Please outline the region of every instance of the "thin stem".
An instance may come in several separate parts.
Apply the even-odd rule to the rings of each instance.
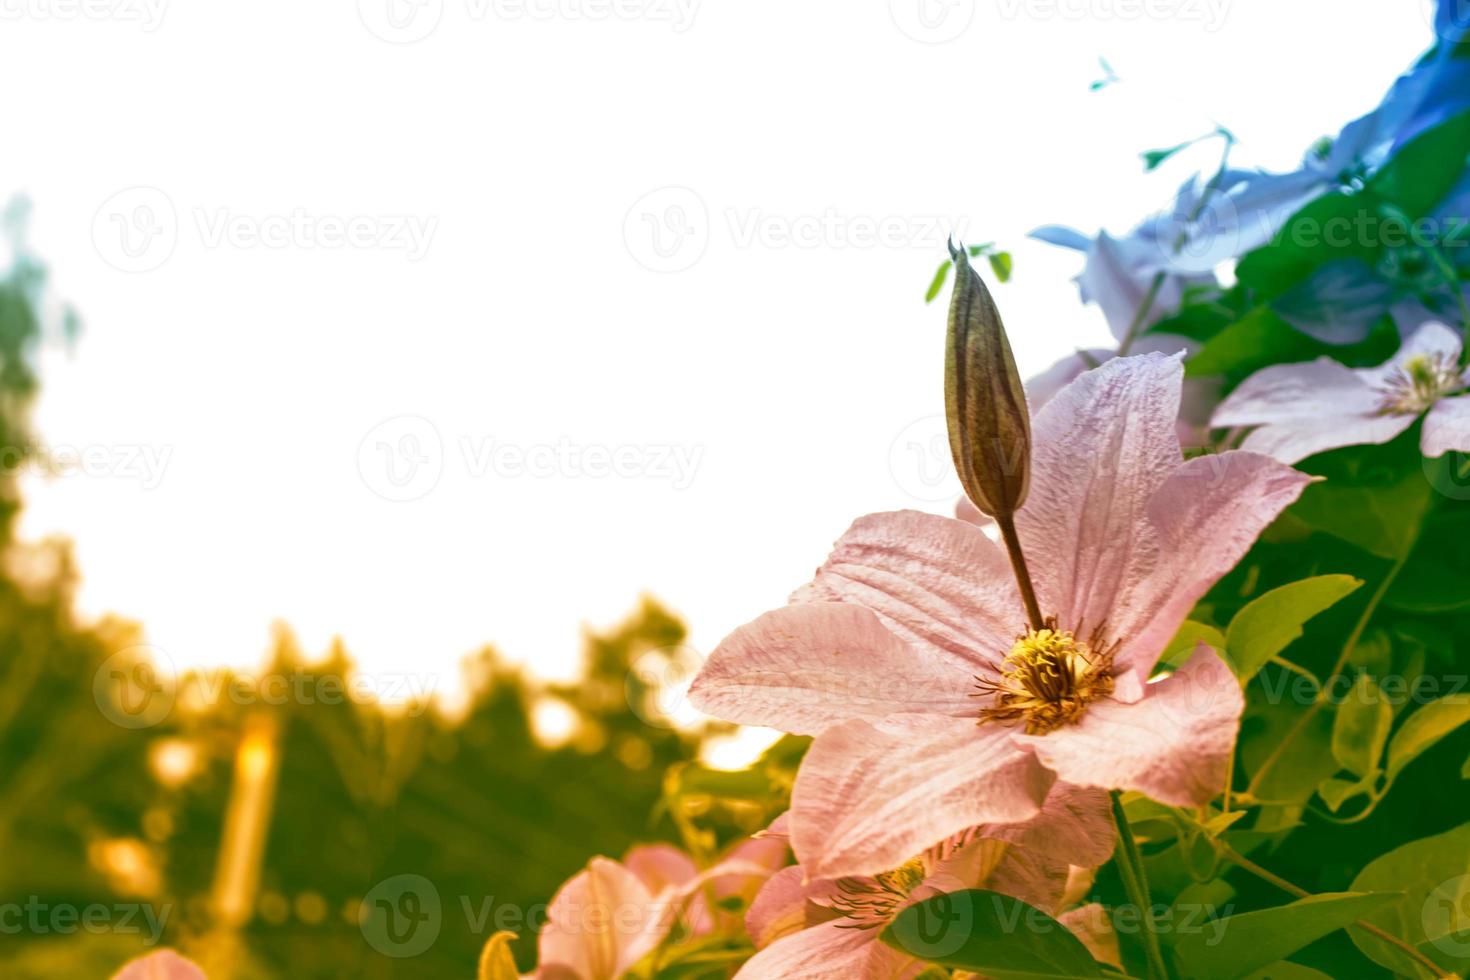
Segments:
[[[1015,527],[1013,515],[1006,514],[995,517],[1003,538],[1032,629],[1037,630],[1044,628],[1045,624],[1019,538]]]
[[[1284,879],[1240,854],[1224,842],[1217,840],[1216,844],[1221,855],[1236,865],[1298,898],[1311,898],[1311,893]],[[1354,923],[1365,931],[1394,946],[1442,980],[1457,980],[1455,975],[1447,972],[1410,944],[1369,922],[1359,919]]]
[[[1124,337],[1120,343],[1118,351],[1119,357],[1128,354],[1132,344],[1140,332],[1166,279],[1166,273],[1161,271],[1155,274],[1145,295]]]
[[[1303,712],[1281,740],[1276,744],[1248,785],[1246,793],[1254,799],[1266,776],[1279,762],[1287,749],[1307,727],[1327,702],[1332,685],[1345,668],[1383,598],[1405,565],[1412,548],[1412,542],[1386,574],[1365,607],[1343,647],[1325,683],[1321,684],[1312,704]]]
[[[1118,843],[1115,855],[1129,900],[1140,910],[1140,916],[1143,923],[1142,938],[1148,965],[1148,972],[1151,980],[1168,980],[1169,974],[1165,967],[1153,917],[1152,903],[1141,853],[1132,834],[1119,792],[1113,789],[1110,793],[1113,817],[1118,833]]]

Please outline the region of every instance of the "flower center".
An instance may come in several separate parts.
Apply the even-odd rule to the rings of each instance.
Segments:
[[[882,927],[892,920],[913,891],[925,880],[927,869],[925,860],[920,857],[912,859],[896,869],[870,877],[846,877],[836,881],[840,895],[831,902],[831,909],[852,920],[851,927],[867,929]]]
[[[1419,354],[1410,358],[1381,385],[1382,398],[1379,409],[1380,414],[1417,414],[1426,410],[1440,398],[1465,386],[1453,359],[1437,352],[1430,354]]]
[[[1029,631],[1019,637],[1005,659],[998,679],[977,678],[978,694],[995,696],[994,705],[981,710],[981,721],[1024,722],[1027,734],[1044,734],[1077,721],[1091,702],[1113,692],[1111,667],[1116,646],[1104,647],[1095,633],[1091,643],[1078,640],[1072,631],[1059,629],[1053,619],[1042,629]]]

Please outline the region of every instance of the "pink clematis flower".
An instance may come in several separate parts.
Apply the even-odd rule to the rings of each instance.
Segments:
[[[796,778],[791,813],[793,847],[798,860],[815,878],[878,874],[972,825],[1025,822],[1037,814],[1053,783],[1137,790],[1172,805],[1201,805],[1222,789],[1243,703],[1240,686],[1226,665],[1205,646],[1171,677],[1147,684],[1157,660],[1194,604],[1247,551],[1260,531],[1299,495],[1309,478],[1264,455],[1238,451],[1184,462],[1175,428],[1182,375],[1180,358],[1155,354],[1117,359],[1081,376],[1034,416],[1031,491],[1015,520],[1042,610],[1053,619],[1045,629],[1030,629],[1006,554],[979,527],[914,511],[871,515],[856,522],[794,602],[738,629],[716,649],[691,688],[694,706],[718,718],[816,736]]]
[[[130,961],[114,976],[112,980],[207,980],[206,974],[193,962],[171,950],[163,949]]]
[[[705,935],[722,925],[730,913],[719,910],[720,900],[735,897],[751,900],[763,882],[785,864],[788,846],[784,839],[755,839],[740,842],[712,867],[700,872],[689,855],[669,845],[645,845],[631,849],[624,864],[602,857],[592,858],[586,869],[569,879],[552,899],[538,943],[539,965],[533,976],[539,980],[619,980],[632,966],[655,949],[681,922],[691,935]]]
[[[1462,396],[1470,382],[1470,373],[1460,369],[1461,339],[1445,325],[1430,321],[1410,336],[1392,358],[1375,368],[1353,370],[1327,356],[1308,362],[1274,365],[1255,373],[1236,388],[1214,414],[1213,427],[1258,426],[1244,439],[1243,448],[1265,453],[1289,464],[1327,450],[1362,444],[1379,444],[1391,441],[1424,415],[1420,446],[1425,456],[1438,457],[1449,451],[1470,452],[1470,397]]]
[[[939,894],[981,887],[1015,897],[1052,914],[1063,900],[1071,862],[1090,867],[1106,861],[1112,851],[1112,827],[1107,798],[1102,791],[1070,788],[1052,794],[1042,812],[1026,823],[1003,827],[975,827],[945,841],[888,873],[837,879],[807,879],[805,870],[797,865],[779,872],[764,886],[747,916],[747,929],[759,952],[737,973],[738,980],[883,980],[914,977],[929,964],[881,942],[878,935],[906,906]]]

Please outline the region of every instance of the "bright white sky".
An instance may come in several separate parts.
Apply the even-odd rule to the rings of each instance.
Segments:
[[[728,629],[785,600],[855,515],[908,505],[946,512],[954,485],[928,487],[918,464],[948,465],[940,433],[943,306],[921,303],[949,226],[1014,247],[1017,276],[997,293],[1025,373],[1106,336],[1099,315],[1075,302],[1076,256],[1022,240],[1027,229],[1050,221],[1120,231],[1168,199],[1189,168],[1214,166],[1215,147],[1146,177],[1136,154],[1226,124],[1241,138],[1238,163],[1289,168],[1312,140],[1367,109],[1431,40],[1423,4],[1356,0],[1148,0],[1164,17],[1122,17],[1138,0],[892,0],[681,0],[390,0],[323,3],[84,0],[0,0],[0,66],[10,94],[0,188],[28,193],[35,205],[32,240],[86,324],[77,350],[47,355],[38,424],[50,445],[93,449],[92,472],[28,485],[27,535],[62,532],[76,540],[85,611],[135,617],[177,664],[256,663],[279,617],[315,652],[340,633],[368,672],[425,671],[451,689],[461,655],[489,641],[548,676],[572,669],[582,623],[609,624],[650,591],[689,619],[695,647],[707,652]],[[895,219],[898,240],[873,246],[862,222]],[[1094,95],[1104,55],[1124,81]],[[353,243],[323,246],[354,217]]]

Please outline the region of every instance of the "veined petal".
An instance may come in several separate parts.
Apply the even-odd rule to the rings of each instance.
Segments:
[[[793,849],[810,876],[827,878],[875,874],[896,868],[925,849],[977,824],[1017,822],[1038,814],[1053,780],[1029,753],[1017,747],[1006,729],[965,719],[900,714],[877,726],[858,719],[826,730],[812,744],[796,777],[791,814]]]
[[[1263,454],[1287,464],[1293,464],[1318,453],[1348,446],[1387,443],[1409,428],[1418,416],[1412,414],[1394,413],[1390,414],[1361,414],[1312,419],[1299,419],[1262,426],[1248,435],[1241,445],[1244,450]]]
[[[1020,847],[1043,852],[1065,864],[1092,869],[1106,862],[1114,852],[1114,828],[1110,801],[1105,790],[1094,787],[1079,786],[1059,781],[1052,787],[1040,812],[1030,820],[1006,825],[986,825],[977,829],[979,836],[1005,841]]]
[[[668,889],[677,888],[686,884],[698,875],[698,869],[693,860],[684,852],[669,844],[637,845],[628,851],[623,862],[624,866],[638,878],[652,895],[656,895]]]
[[[1226,665],[1203,643],[1187,663],[1172,676],[1149,685],[1145,697],[1132,705],[1109,699],[1092,704],[1077,724],[1042,735],[1013,734],[1017,743],[1028,747],[1064,781],[1107,789],[1136,790],[1170,805],[1195,806],[1207,804],[1222,790],[1244,703],[1239,683]]]
[[[1355,372],[1369,384],[1376,387],[1404,369],[1408,362],[1418,357],[1437,358],[1450,365],[1455,364],[1460,355],[1462,344],[1460,335],[1442,323],[1432,320],[1421,325],[1410,335],[1403,340],[1398,350],[1389,360],[1374,368],[1362,369]]]
[[[1010,648],[1017,630],[1024,626],[1024,614],[1008,560],[1000,546],[972,524],[915,511],[872,514],[858,519],[837,543],[812,583],[793,596],[793,601],[834,600],[862,605],[876,613],[888,628],[914,645],[920,659],[945,663],[972,673],[991,670]]]
[[[1334,422],[1345,417],[1373,415],[1379,407],[1382,395],[1358,373],[1328,356],[1313,361],[1273,365],[1256,372],[1236,387],[1214,413],[1210,424],[1217,428],[1256,425],[1271,425],[1288,422]]]
[[[850,928],[839,920],[820,924],[782,938],[763,949],[745,963],[736,975],[736,980],[905,980],[920,973],[926,964],[905,955],[881,942],[875,929]]]
[[[584,870],[565,883],[552,899],[547,912],[547,923],[539,937],[540,973],[553,977],[571,974],[582,980],[616,980],[660,942],[674,921],[670,904],[654,898],[632,872],[608,859],[595,856]]]
[[[1441,398],[1429,411],[1425,418],[1421,439],[1421,450],[1426,457],[1437,458],[1448,452],[1470,453],[1470,396]]]
[[[760,949],[785,936],[805,928],[807,924],[809,886],[805,882],[805,873],[799,865],[793,865],[776,873],[764,884],[747,911],[745,919],[747,932],[756,948]]]
[[[1148,512],[1160,558],[1147,582],[1133,594],[1133,602],[1114,619],[1121,645],[1115,661],[1115,672],[1134,671],[1139,684],[1145,682],[1160,654],[1198,600],[1245,555],[1262,531],[1299,496],[1312,478],[1267,456],[1240,450],[1194,458],[1174,471],[1149,502]]]
[[[729,635],[712,654],[690,688],[691,703],[706,714],[743,724],[766,726],[797,734],[813,734],[852,718],[880,719],[894,713],[926,713],[973,716],[973,673],[956,664],[921,655],[884,627],[872,610],[840,602],[799,603],[769,612]]]
[[[1078,378],[1045,406],[1033,421],[1034,449],[1031,493],[1016,522],[1043,613],[1057,616],[1062,627],[1084,633],[1107,624],[1112,635],[1116,612],[1127,607],[1133,593],[1157,563],[1157,549],[1145,516],[1149,499],[1182,459],[1176,424],[1183,368],[1180,358],[1152,354],[1117,358]]]

